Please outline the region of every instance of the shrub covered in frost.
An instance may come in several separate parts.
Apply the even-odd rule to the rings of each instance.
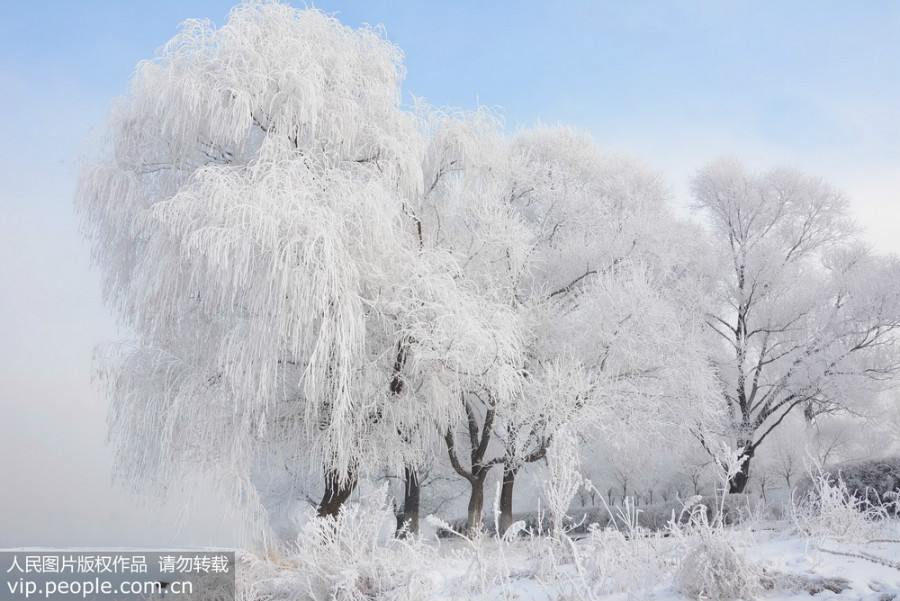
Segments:
[[[429,571],[429,565],[435,565],[434,550],[418,541],[393,539],[394,514],[385,503],[386,488],[361,504],[345,504],[337,518],[319,518],[309,520],[298,538],[295,548],[266,558],[242,557],[242,569],[252,576],[239,583],[243,599],[250,601],[261,599],[269,601],[358,601],[391,598],[417,599],[428,597],[434,590],[433,573]]]
[[[737,550],[730,536],[724,531],[719,531],[708,536],[700,536],[698,542],[681,562],[675,576],[676,589],[693,599],[709,599],[724,600],[753,598],[761,589],[761,569]]]
[[[763,589],[764,573],[761,567],[750,560],[739,550],[739,533],[725,528],[722,520],[708,521],[706,509],[697,499],[697,504],[686,508],[690,516],[686,527],[672,522],[672,532],[684,545],[685,553],[675,573],[675,589],[691,598],[721,600],[742,599],[751,599]]]
[[[791,507],[791,516],[798,529],[806,535],[812,537],[832,537],[861,542],[881,537],[886,527],[896,526],[895,520],[885,523],[896,503],[878,501],[873,503],[864,496],[857,496],[842,479],[834,480],[827,474],[823,472],[811,480],[811,488],[801,496],[796,497]]]
[[[834,481],[842,480],[848,493],[872,506],[884,506],[890,512],[896,515],[900,512],[897,502],[897,495],[900,490],[900,456],[887,457],[835,464],[822,469],[822,474]],[[798,487],[798,496],[802,498],[815,493],[817,489],[816,477],[806,477]]]

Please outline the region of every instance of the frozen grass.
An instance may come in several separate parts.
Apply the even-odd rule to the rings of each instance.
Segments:
[[[653,598],[662,601],[673,601],[694,598],[807,600],[813,595],[842,594],[839,598],[875,601],[900,593],[900,572],[856,557],[857,546],[836,544],[836,548],[848,552],[846,556],[814,551],[800,535],[768,531],[765,540],[747,543],[739,531],[685,532],[683,539],[661,533],[629,534],[617,529],[594,529],[585,538],[571,541],[573,552],[561,553],[558,537],[540,536],[500,540],[482,534],[475,537],[405,542],[384,541],[377,547],[336,550],[329,535],[324,550],[302,559],[299,555],[262,557],[241,553],[239,589],[243,601],[286,601],[342,599],[446,601],[451,599],[613,601]],[[729,578],[715,579],[725,573]]]
[[[448,539],[393,539],[394,518],[382,491],[358,504],[347,506],[337,520],[311,519],[292,547],[264,556],[239,553],[238,598],[244,601],[262,601],[516,599],[591,601],[653,598],[662,601],[689,599],[809,599],[811,594],[874,601],[900,596],[900,566],[888,559],[900,549],[895,541],[899,520],[864,507],[838,483],[822,479],[817,503],[799,502],[793,510],[797,530],[790,523],[760,522],[761,518],[736,526],[725,523],[725,498],[717,499],[718,512],[708,512],[705,501],[694,497],[678,515],[673,515],[666,529],[652,531],[640,526],[640,510],[629,504],[613,511],[614,527],[592,527],[576,538],[560,530],[524,532],[525,523],[515,522],[503,539],[481,532],[468,536],[456,531]],[[452,530],[448,524],[431,517],[432,526]]]
[[[392,537],[395,520],[393,513],[385,501],[386,487],[362,503],[345,506],[338,518],[310,519],[292,548],[270,553],[266,558],[244,555],[239,565],[244,574],[238,587],[246,600],[272,600],[297,601],[314,600],[361,601],[373,599],[426,599],[433,593],[439,574],[436,547],[414,538],[396,539]]]

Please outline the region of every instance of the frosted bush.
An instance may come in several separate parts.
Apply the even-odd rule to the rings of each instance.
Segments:
[[[723,531],[713,531],[701,537],[680,564],[675,574],[675,582],[677,590],[694,599],[745,599],[754,597],[761,589],[761,569],[736,550],[732,538]]]
[[[720,519],[710,523],[704,506],[700,504],[700,498],[695,496],[684,509],[691,513],[687,526],[683,527],[673,520],[671,526],[672,532],[683,544],[686,552],[674,574],[675,589],[693,599],[751,599],[762,590],[764,574],[762,568],[750,560],[739,551],[739,533],[726,529]]]
[[[864,499],[871,505],[883,505],[895,515],[900,514],[900,506],[895,502],[900,491],[900,455],[840,463],[822,468],[821,473],[833,479],[840,479],[846,486],[847,490],[857,498]],[[816,490],[816,477],[810,476],[801,481],[797,488],[801,497]]]
[[[566,536],[564,526],[567,512],[577,492],[584,484],[584,479],[578,471],[575,459],[578,455],[577,442],[572,432],[567,428],[562,428],[557,431],[547,453],[547,477],[543,483],[542,491],[548,507],[550,518],[550,534],[561,538]]]
[[[359,504],[345,504],[337,518],[319,518],[309,520],[297,540],[296,547],[282,556],[271,556],[266,560],[244,560],[244,565],[255,576],[240,587],[246,601],[259,599],[293,601],[358,601],[378,599],[426,599],[433,591],[435,584],[428,566],[435,564],[434,551],[418,540],[398,540],[391,537],[395,521],[392,509],[385,503],[386,487],[378,492]]]
[[[849,490],[843,479],[833,480],[827,473],[821,472],[812,479],[812,488],[791,504],[791,517],[797,528],[808,537],[832,537],[855,542],[863,542],[881,537],[886,529],[898,530],[896,521],[890,519],[892,502],[870,502],[865,495],[859,497]]]
[[[763,569],[739,551],[739,533],[729,529],[725,525],[729,483],[738,474],[744,459],[744,452],[742,448],[732,449],[723,444],[715,462],[721,467],[720,479],[721,493],[712,523],[707,508],[699,495],[691,498],[682,511],[682,517],[688,516],[687,525],[681,526],[682,519],[672,520],[670,527],[672,534],[683,545],[685,552],[674,575],[675,589],[691,598],[724,600],[737,599],[751,599],[762,590],[764,577]]]

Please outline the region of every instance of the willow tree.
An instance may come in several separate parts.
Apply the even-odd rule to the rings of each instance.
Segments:
[[[115,104],[101,142],[84,165],[76,200],[103,282],[105,298],[135,339],[106,356],[100,370],[111,398],[110,432],[117,451],[116,473],[135,488],[163,491],[190,473],[225,476],[215,481],[236,483],[242,500],[257,499],[249,476],[267,465],[266,455],[301,458],[322,469],[325,490],[318,513],[335,515],[360,474],[377,463],[406,461],[418,439],[412,433],[451,419],[465,374],[501,369],[518,344],[501,308],[486,310],[483,299],[457,277],[459,266],[445,249],[423,246],[413,204],[424,193],[422,131],[416,118],[400,106],[401,52],[374,29],[351,30],[317,10],[298,10],[273,2],[248,2],[235,9],[224,27],[191,20],[153,59],[139,64],[128,95]],[[416,377],[416,395],[405,394],[399,379]]]
[[[692,182],[697,206],[710,226],[722,265],[715,282],[716,305],[707,318],[709,327],[719,339],[722,347],[713,356],[730,422],[728,434],[744,454],[742,468],[729,485],[733,493],[745,490],[752,460],[759,447],[794,413],[801,412],[810,420],[823,413],[857,411],[897,375],[900,361],[897,333],[900,329],[900,264],[895,257],[875,256],[856,238],[844,195],[821,180],[784,167],[764,173],[751,173],[735,160],[722,160],[702,168]]]

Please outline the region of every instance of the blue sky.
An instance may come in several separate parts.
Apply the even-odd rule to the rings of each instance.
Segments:
[[[665,173],[680,204],[687,204],[686,181],[695,169],[725,152],[742,158],[758,169],[786,163],[825,177],[847,192],[868,240],[881,252],[900,252],[900,3],[895,1],[839,2],[830,0],[577,2],[345,2],[334,0],[315,4],[350,26],[384,23],[388,37],[405,51],[408,76],[404,89],[435,104],[473,108],[478,103],[501,107],[510,130],[538,121],[568,124],[591,132],[601,147],[633,154]],[[109,483],[109,458],[104,447],[104,404],[88,382],[93,345],[122,337],[100,303],[97,278],[88,270],[88,251],[78,236],[70,205],[78,155],[90,130],[101,125],[114,97],[124,93],[135,65],[174,35],[181,20],[205,16],[222,25],[232,2],[173,0],[145,2],[51,0],[6,3],[0,25],[0,84],[2,103],[0,166],[0,350],[0,477],[6,492],[0,498],[0,547],[28,545],[187,545],[228,543],[221,514],[209,509],[209,500],[199,499],[179,530],[171,523],[183,505],[179,499],[154,517]]]

